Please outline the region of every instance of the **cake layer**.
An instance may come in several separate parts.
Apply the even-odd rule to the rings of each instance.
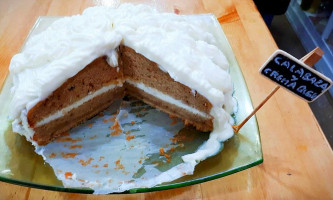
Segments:
[[[106,56],[103,56],[96,59],[88,65],[82,70],[73,77],[69,79],[64,83],[49,96],[45,100],[41,101],[35,105],[32,109],[30,109],[27,116],[29,125],[33,128],[38,122],[62,109],[78,101],[84,97],[103,87],[112,83],[117,84],[122,77],[122,70],[118,67],[112,67],[108,64],[106,60]]]
[[[128,47],[124,46],[120,46],[120,53],[121,65],[123,68],[124,76],[136,82],[141,82],[150,87],[158,90],[173,97],[174,98],[180,100],[185,104],[187,104],[205,113],[209,113],[212,106],[210,102],[203,96],[196,91],[187,86],[173,80],[168,73],[162,71],[160,67],[156,63],[149,60],[142,55],[137,53],[132,49]],[[177,63],[174,64],[177,65]]]
[[[182,104],[186,106],[180,106],[169,102],[164,99],[162,99],[158,98],[158,95],[155,96],[148,93],[141,89],[139,89],[136,83],[131,81],[127,81],[125,84],[126,89],[128,94],[129,94],[137,98],[154,107],[159,109],[164,112],[176,117],[183,119],[185,123],[185,125],[193,125],[197,130],[206,131],[211,131],[213,128],[213,117],[209,116],[210,115],[205,116],[205,114],[191,112],[190,109],[186,109],[187,104]]]
[[[65,134],[69,129],[74,127],[86,120],[94,116],[105,109],[112,104],[114,100],[123,98],[124,94],[124,87],[117,87],[107,91],[101,94],[79,106],[71,110],[65,115],[50,122],[41,126],[32,129],[36,132],[33,136],[33,140],[37,142],[39,146],[40,145],[45,145],[54,139]]]

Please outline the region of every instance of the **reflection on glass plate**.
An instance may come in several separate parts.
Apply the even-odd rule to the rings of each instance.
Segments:
[[[121,145],[126,144],[123,149],[131,149],[135,146],[143,145],[145,142],[157,144],[155,149],[146,149],[134,154],[115,157],[104,163],[105,156],[99,155],[100,159],[93,160],[96,169],[90,168],[87,172],[94,170],[97,177],[108,173],[103,167],[107,167],[107,163],[115,165],[113,169],[118,169],[120,177],[129,175],[129,170],[136,172],[129,176],[128,183],[133,179],[144,179],[147,171],[154,173],[153,169],[159,171],[165,171],[181,163],[181,156],[195,151],[208,137],[208,133],[201,133],[189,128],[182,128],[183,124],[148,106],[139,101],[125,101],[133,107],[122,112],[117,114],[112,106],[101,114],[72,131],[79,132],[85,137],[89,137],[93,141],[98,141],[98,137],[102,136],[111,141],[116,142],[114,138],[118,137]],[[64,150],[57,154],[52,144],[44,154],[54,170],[38,155],[34,151],[34,147],[20,135],[12,133],[10,124],[5,115],[8,109],[8,98],[11,79],[7,78],[0,97],[0,150],[0,180],[7,182],[45,189],[86,193],[92,193],[92,189],[80,188],[65,188],[56,176],[70,177],[73,173],[60,171],[61,165],[57,169],[56,164],[68,165],[70,160],[63,157],[74,158],[82,151],[82,144],[60,139],[58,143],[62,142]],[[203,161],[196,166],[194,174],[185,176],[174,181],[147,188],[129,189],[130,193],[151,191],[167,189],[190,185],[222,177],[248,168],[263,162],[259,133],[256,121],[254,117],[236,135],[224,143],[224,148],[220,153]],[[210,15],[190,16],[191,17],[202,17],[212,26],[212,30],[230,64],[230,71],[234,84],[234,95],[238,103],[238,110],[235,115],[236,122],[242,120],[252,111],[252,107],[248,92],[240,69],[224,34],[215,18]],[[148,113],[157,118],[150,121],[156,121],[156,127],[162,126],[171,127],[167,135],[154,138],[164,138],[158,141],[149,136],[149,130],[146,136],[135,134],[136,126],[145,127],[144,122],[140,125],[140,120],[145,118]],[[107,123],[114,123],[114,116],[118,116],[121,125],[125,132],[131,131],[121,136],[115,134],[95,136],[94,132],[98,132],[102,127],[94,127],[94,124],[102,124],[103,120]],[[29,37],[42,31],[57,18],[53,17],[40,17],[30,33]],[[79,164],[84,165],[90,159],[77,157]],[[126,118],[121,121],[121,115],[129,115],[133,118]],[[61,158],[63,162],[54,162],[57,158]],[[174,132],[173,128],[181,131]],[[75,136],[70,136],[73,141]],[[106,124],[107,128],[111,126]]]

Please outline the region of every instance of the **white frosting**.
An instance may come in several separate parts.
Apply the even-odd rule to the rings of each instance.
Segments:
[[[230,114],[233,110],[234,104],[232,96],[232,82],[227,70],[229,66],[227,60],[221,51],[216,47],[217,43],[211,32],[201,27],[206,27],[204,20],[193,20],[187,17],[170,13],[160,13],[148,6],[127,4],[122,4],[119,8],[95,7],[86,9],[82,15],[63,18],[55,22],[45,31],[30,39],[21,53],[14,56],[10,65],[10,73],[13,78],[14,85],[12,89],[13,99],[11,105],[11,119],[18,119],[38,102],[44,99],[69,78],[74,76],[88,64],[98,57],[107,55],[109,64],[114,67],[118,65],[116,49],[121,43],[127,46],[158,64],[162,71],[169,73],[172,78],[204,96],[212,103],[213,107],[210,114],[214,117],[214,129],[206,145],[210,145],[209,152],[199,151],[190,156],[184,157],[184,160],[200,160],[210,153],[215,152],[219,146],[218,142],[230,138],[233,134],[230,124],[232,120]]]

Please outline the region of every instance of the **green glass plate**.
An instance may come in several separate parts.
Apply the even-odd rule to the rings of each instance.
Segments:
[[[86,193],[92,193],[92,189],[80,188],[65,188],[62,184],[56,177],[53,170],[48,164],[44,162],[43,158],[34,152],[34,147],[21,136],[17,134],[12,133],[10,124],[4,114],[8,109],[8,95],[3,94],[9,94],[11,81],[8,77],[2,88],[2,93],[0,96],[0,102],[2,102],[0,106],[0,181],[37,188],[59,191]],[[144,188],[132,189],[124,193],[148,192],[187,186],[223,177],[249,168],[263,162],[263,158],[258,127],[255,117],[252,117],[240,131],[240,132],[224,143],[224,148],[220,153],[203,161],[196,166],[194,174],[185,176],[172,182],[166,183],[150,188]],[[236,98],[238,105],[237,111],[234,115],[236,123],[245,118],[253,109],[247,88],[240,69],[225,35],[216,19],[210,15],[201,15],[214,21],[215,28],[213,32],[214,36],[219,40],[220,46],[227,58],[230,64],[230,73],[232,77],[234,85],[234,97]],[[42,31],[46,28],[59,17],[39,17],[27,38]]]

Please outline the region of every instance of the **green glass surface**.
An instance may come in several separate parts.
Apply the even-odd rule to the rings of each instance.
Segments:
[[[92,190],[84,188],[65,188],[55,175],[52,168],[48,164],[44,162],[43,158],[34,152],[34,147],[21,136],[12,132],[10,124],[5,115],[8,109],[8,97],[11,81],[8,77],[2,88],[2,93],[0,97],[0,181],[37,188],[60,191],[87,193],[92,193]],[[252,117],[239,132],[239,133],[224,143],[224,148],[220,153],[203,161],[196,166],[194,174],[185,176],[172,182],[166,183],[150,188],[131,189],[125,193],[147,192],[174,188],[191,185],[219,178],[250,168],[263,162],[260,138],[256,117]],[[220,46],[227,58],[230,64],[230,73],[232,77],[234,85],[234,97],[237,99],[238,109],[234,116],[236,124],[246,117],[253,109],[247,88],[240,69],[225,35],[222,30],[219,28],[214,33],[215,37],[219,40]],[[59,17],[40,17],[27,38],[42,31],[55,20]],[[191,141],[184,146],[191,150]],[[215,26],[220,27],[219,23],[213,18]],[[207,137],[200,136],[199,139],[205,140]]]

